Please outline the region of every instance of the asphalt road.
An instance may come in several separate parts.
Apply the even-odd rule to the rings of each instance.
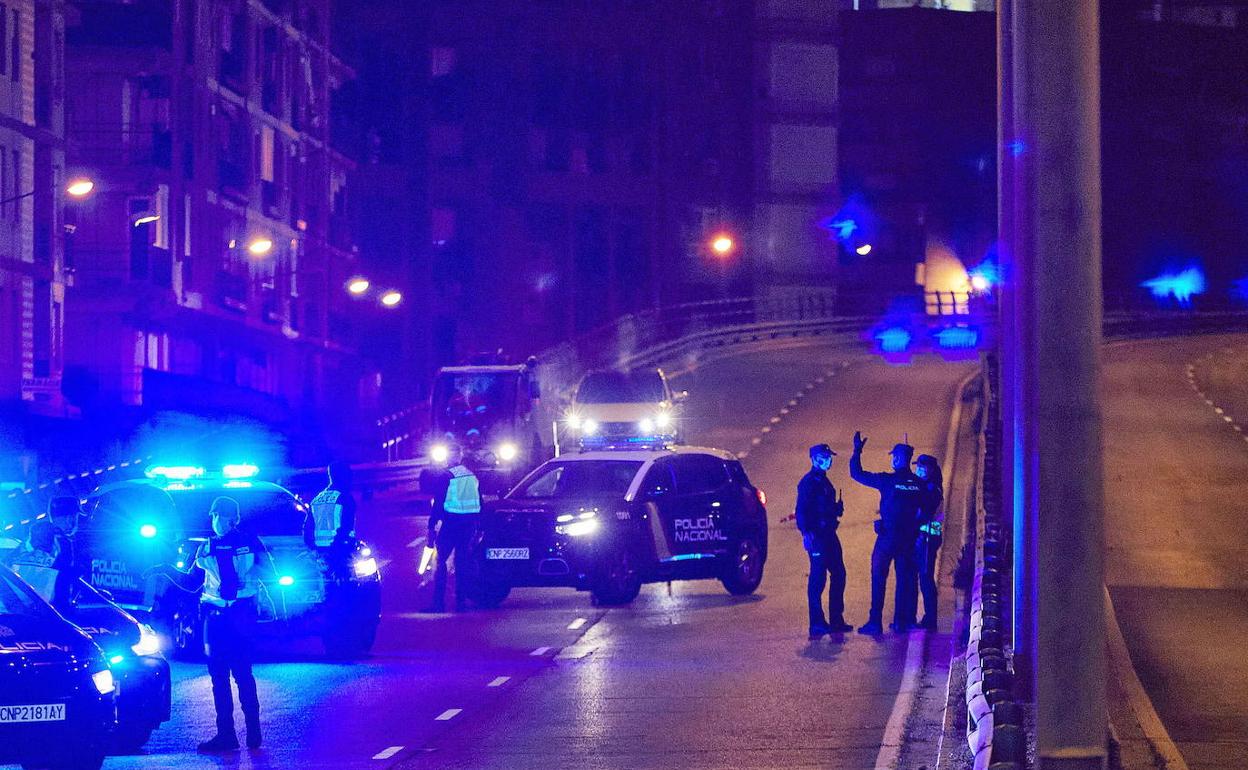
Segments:
[[[1104,374],[1105,454],[1107,517],[1107,581],[1128,649],[1140,678],[1164,724],[1191,770],[1241,770],[1248,766],[1248,659],[1242,644],[1248,637],[1248,533],[1245,504],[1248,481],[1248,338],[1231,336],[1135,342],[1107,348]]]
[[[151,770],[227,767],[278,768],[595,768],[600,767],[875,768],[885,733],[906,726],[894,713],[906,668],[917,666],[926,643],[948,651],[947,635],[918,633],[870,638],[854,634],[807,642],[804,589],[808,565],[791,521],[794,484],[808,466],[806,448],[825,440],[841,453],[830,475],[845,492],[847,515],[841,530],[849,573],[846,614],[851,623],[865,622],[869,598],[868,567],[877,494],[848,481],[846,467],[853,430],[868,435],[867,468],[884,470],[889,448],[905,436],[921,451],[942,455],[953,390],[972,367],[922,359],[908,366],[892,366],[867,358],[849,358],[827,347],[743,354],[680,375],[677,385],[690,391],[690,440],[747,453],[744,462],[751,477],[768,494],[771,550],[762,587],[754,597],[732,598],[715,581],[647,586],[630,608],[592,608],[587,595],[570,590],[517,590],[499,610],[430,616],[415,612],[429,600],[415,569],[424,522],[400,506],[375,504],[365,509],[361,532],[383,559],[385,612],[374,656],[352,664],[324,662],[313,641],[270,650],[257,669],[266,731],[265,749],[220,758],[196,756],[193,745],[213,732],[208,679],[201,665],[175,664],[174,719],[156,732],[142,756],[110,758],[105,767]]]

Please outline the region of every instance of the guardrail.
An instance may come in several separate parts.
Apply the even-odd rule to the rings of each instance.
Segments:
[[[1001,465],[1003,461],[1002,426],[1000,416],[999,364],[995,355],[984,356],[983,388],[986,417],[980,437],[979,468],[980,492],[975,531],[975,566],[971,594],[969,632],[965,658],[967,675],[965,697],[967,712],[967,740],[974,757],[974,770],[1021,770],[1026,760],[1026,737],[1023,731],[1021,705],[1012,701],[1014,678],[1006,631],[1010,619],[1011,577],[1010,537],[1003,506],[1001,483]]]

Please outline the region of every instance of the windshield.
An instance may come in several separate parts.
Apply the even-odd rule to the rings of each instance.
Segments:
[[[302,532],[303,513],[294,497],[280,489],[248,487],[249,482],[236,482],[237,488],[197,488],[165,491],[151,487],[122,488],[108,492],[98,500],[90,521],[90,529],[105,535],[129,535],[130,539],[119,542],[133,542],[133,535],[145,524],[155,525],[157,533],[165,532],[174,537],[208,536],[212,532],[208,513],[215,497],[227,496],[239,502],[243,527],[260,536],[298,535]]]
[[[646,402],[653,403],[663,401],[665,397],[662,378],[656,370],[629,373],[615,372],[597,372],[586,376],[578,389],[576,399],[578,403],[590,404],[601,403],[625,403]]]
[[[551,462],[542,467],[508,496],[513,499],[567,499],[591,497],[612,497],[623,498],[643,463],[639,461],[575,461],[571,462]]]
[[[444,373],[438,379],[433,398],[433,418],[438,432],[449,432],[458,437],[485,436],[496,423],[509,420],[514,415],[517,387],[517,375],[512,373],[480,374],[452,374]]]
[[[51,611],[47,604],[40,599],[35,592],[26,585],[8,569],[0,566],[0,614],[7,614],[33,616],[47,615]]]

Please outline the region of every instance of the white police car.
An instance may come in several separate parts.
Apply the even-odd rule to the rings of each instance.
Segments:
[[[538,467],[504,497],[484,506],[468,577],[477,603],[487,606],[498,605],[515,586],[564,586],[590,591],[597,604],[619,604],[633,601],[643,583],[687,579],[719,579],[731,594],[752,594],[761,581],[769,543],[764,494],[751,483],[741,463],[730,453],[715,449],[682,446],[669,448],[586,452],[561,456]]]

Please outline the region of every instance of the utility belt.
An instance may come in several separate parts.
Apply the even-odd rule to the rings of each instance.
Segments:
[[[942,536],[942,522],[938,521],[931,521],[920,526],[920,532],[934,537],[938,537]]]

